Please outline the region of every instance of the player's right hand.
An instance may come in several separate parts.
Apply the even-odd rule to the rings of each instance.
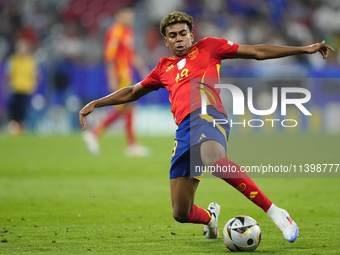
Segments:
[[[86,124],[85,117],[91,113],[94,109],[95,108],[94,103],[95,102],[91,102],[88,104],[83,108],[79,111],[79,120],[82,127],[83,132],[87,127]]]

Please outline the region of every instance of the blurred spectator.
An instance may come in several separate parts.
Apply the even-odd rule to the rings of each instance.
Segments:
[[[147,58],[148,63],[154,66],[158,63],[159,59],[161,59],[166,53],[170,53],[167,55],[172,56],[169,54],[171,54],[170,50],[166,46],[160,34],[159,26],[159,22],[151,26],[150,27],[147,32],[146,37],[146,50],[148,51]]]
[[[116,22],[111,26],[107,32],[105,40],[105,57],[107,76],[110,89],[113,92],[125,87],[131,86],[133,81],[133,67],[134,65],[139,72],[141,77],[145,78],[149,72],[141,58],[135,51],[134,42],[134,31],[132,27],[135,15],[135,11],[133,7],[129,5],[121,7],[116,17]],[[112,124],[117,121],[120,117],[124,119],[125,125],[125,129],[127,136],[127,143],[126,154],[129,156],[149,156],[149,149],[136,143],[135,133],[133,129],[132,117],[133,109],[133,104],[125,104],[123,105],[118,105],[107,114],[104,119],[100,122],[91,130],[84,133],[83,138],[89,150],[92,154],[98,154],[99,150],[98,137]]]
[[[162,18],[169,13],[176,10],[181,9],[183,8],[184,4],[185,3],[181,0],[163,1],[155,0],[146,0],[147,4],[148,12],[148,20],[152,22],[157,22],[159,23]]]
[[[31,45],[28,40],[23,39],[19,39],[16,44],[15,53],[9,57],[7,68],[7,80],[12,92],[11,95],[9,107],[9,114],[10,122],[9,124],[10,132],[15,135],[18,135],[22,133],[24,129],[24,122],[26,118],[26,114],[30,101],[30,97],[36,89],[37,81],[37,64],[35,59],[31,52]]]
[[[69,22],[64,25],[64,32],[61,37],[57,38],[57,40],[56,44],[57,50],[65,60],[69,60],[69,61],[81,63],[81,59],[83,55],[82,48],[83,42],[83,38],[81,38],[78,27],[77,23],[73,22]]]
[[[9,2],[2,5],[0,11],[0,33],[1,37],[5,38],[10,46],[11,46],[12,48],[15,43],[15,41],[19,34],[21,27],[21,16],[22,14],[20,9],[16,4],[15,6],[15,1],[9,1]],[[11,48],[8,50],[12,51],[15,49]]]

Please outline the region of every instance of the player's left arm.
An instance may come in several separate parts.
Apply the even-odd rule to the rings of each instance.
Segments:
[[[301,47],[286,46],[266,45],[265,44],[261,45],[239,45],[238,49],[233,58],[251,59],[262,60],[268,59],[279,58],[293,55],[306,54],[313,54],[319,51],[325,60],[329,54],[329,50],[334,52],[335,50],[323,41],[323,42]]]

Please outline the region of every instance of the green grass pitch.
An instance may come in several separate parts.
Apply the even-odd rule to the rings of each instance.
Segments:
[[[173,138],[145,137],[140,138],[141,143],[151,147],[153,153],[151,158],[126,158],[123,152],[125,141],[124,137],[104,135],[100,140],[102,153],[95,158],[87,152],[79,133],[69,136],[41,136],[27,135],[19,137],[0,136],[0,254],[179,254],[227,254],[231,252],[223,245],[222,235],[216,240],[207,240],[202,236],[203,225],[179,224],[172,217],[168,173],[173,142]],[[221,233],[224,225],[231,217],[241,214],[251,216],[257,220],[262,230],[262,242],[254,254],[340,254],[340,184],[338,178],[278,178],[254,179],[271,200],[279,206],[287,209],[300,228],[300,238],[294,243],[288,243],[277,228],[263,212],[231,187],[219,179],[207,178],[201,182],[196,195],[196,204],[204,208],[213,200],[221,205],[219,228]],[[296,134],[292,135],[259,135],[232,135],[229,144],[229,158],[241,165],[254,165],[269,162],[275,165],[297,163],[340,163],[339,152],[340,136]]]

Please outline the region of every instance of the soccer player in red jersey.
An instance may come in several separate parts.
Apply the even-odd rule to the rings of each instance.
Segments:
[[[127,87],[100,99],[90,102],[79,113],[80,122],[83,130],[86,129],[85,117],[98,107],[121,104],[137,100],[151,91],[165,88],[170,92],[171,110],[178,128],[176,135],[170,170],[170,182],[173,216],[178,222],[203,224],[205,237],[209,239],[218,237],[217,221],[221,206],[212,202],[206,210],[194,204],[194,198],[201,176],[197,175],[192,178],[190,170],[191,166],[190,157],[191,153],[197,156],[193,157],[206,166],[230,166],[239,170],[234,174],[220,172],[215,175],[234,187],[255,204],[263,209],[282,232],[287,241],[293,242],[298,236],[298,227],[285,210],[275,206],[259,188],[236,163],[230,161],[226,155],[229,130],[229,125],[221,125],[217,128],[212,128],[211,118],[228,118],[219,98],[209,96],[219,92],[205,82],[206,78],[218,79],[221,60],[226,59],[238,58],[262,60],[300,54],[311,54],[319,52],[325,60],[330,50],[335,51],[323,42],[304,47],[289,47],[269,45],[240,45],[224,39],[210,38],[205,38],[194,44],[193,23],[192,17],[184,13],[176,11],[164,17],[160,24],[160,28],[165,43],[170,49],[173,54],[172,58],[166,57],[161,59],[155,69],[141,82],[131,87]],[[201,100],[201,89],[190,90],[190,78],[198,78],[202,81],[200,85],[205,86],[205,90],[211,92],[206,94],[209,102],[216,100],[207,107],[207,114],[200,114]]]
[[[135,66],[140,74],[143,78],[147,76],[149,71],[139,55],[135,52],[134,43],[134,32],[132,26],[134,18],[134,10],[132,6],[128,5],[123,5],[120,8],[116,16],[116,21],[107,31],[105,39],[105,49],[104,56],[106,64],[107,76],[110,90],[113,92],[125,87],[131,86],[133,74],[133,66]],[[99,153],[98,137],[103,133],[105,129],[116,121],[121,117],[124,119],[128,145],[126,149],[126,154],[130,156],[147,156],[149,153],[149,149],[136,143],[135,135],[133,129],[132,117],[133,107],[132,103],[127,105],[121,105],[117,106],[107,113],[104,119],[91,130],[84,133],[83,138],[90,152],[95,155]]]

